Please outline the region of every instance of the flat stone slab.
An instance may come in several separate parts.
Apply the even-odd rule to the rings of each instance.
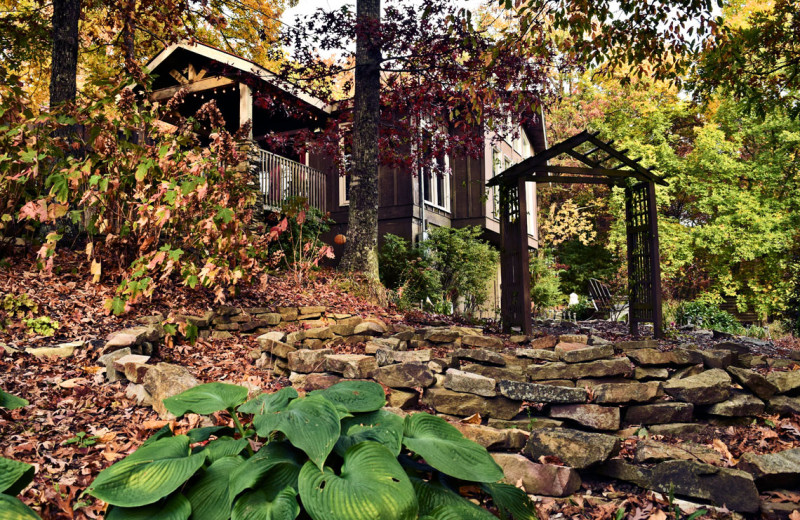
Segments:
[[[615,352],[611,345],[591,346],[584,344],[571,343],[573,344],[560,344],[555,347],[555,352],[562,361],[569,363],[575,363],[592,361],[602,359],[611,358]]]
[[[550,408],[550,416],[559,419],[569,419],[578,423],[588,428],[599,430],[618,430],[620,426],[620,407],[606,407],[594,404],[569,404],[567,405],[555,405]]]
[[[375,380],[380,383],[391,388],[406,388],[429,387],[435,383],[435,378],[433,372],[428,368],[427,364],[417,363],[401,363],[399,364],[386,365],[375,370],[374,375]]]
[[[732,375],[734,379],[744,387],[748,389],[761,399],[768,399],[778,392],[777,386],[771,382],[765,377],[757,372],[748,369],[736,367],[727,367],[728,373]]]
[[[711,404],[727,400],[730,395],[731,378],[725,371],[718,369],[714,369],[681,379],[670,379],[665,382],[663,388],[667,394],[680,401],[692,403],[696,405]]]
[[[580,344],[587,345],[589,337],[585,334],[563,334],[558,337],[559,342],[565,343],[576,344]]]
[[[634,378],[638,380],[648,380],[653,379],[664,380],[669,377],[669,372],[666,368],[650,367],[636,367],[633,374]]]
[[[582,482],[577,471],[568,467],[536,463],[522,455],[509,453],[490,453],[495,461],[503,470],[505,477],[503,481],[511,485],[517,485],[520,481],[524,490],[529,494],[561,497],[571,495],[579,490]]]
[[[667,460],[694,460],[708,464],[712,464],[717,465],[723,462],[722,458],[718,452],[705,446],[689,442],[674,444],[670,444],[653,440],[644,439],[637,442],[635,451],[634,460],[637,464],[646,463],[661,462]]]
[[[326,357],[334,354],[333,350],[329,349],[309,350],[311,349],[301,349],[288,353],[288,368],[292,371],[302,373],[324,372]]]
[[[779,396],[775,396],[768,400],[767,408],[770,412],[777,413],[781,415],[800,414],[800,399],[781,395]]]
[[[658,347],[658,340],[648,339],[647,340],[629,341],[618,342],[613,344],[616,351],[628,352],[634,350],[649,348],[653,349]]]
[[[497,385],[498,391],[503,395],[508,398],[520,401],[528,401],[540,403],[585,403],[588,398],[588,393],[585,389],[532,383],[528,383],[506,380],[500,380]]]
[[[496,397],[490,398],[453,391],[438,386],[425,389],[421,402],[430,406],[440,413],[465,417],[477,414],[486,417],[508,420],[512,419],[519,413],[520,403],[503,397]]]
[[[750,452],[743,454],[737,465],[738,468],[752,474],[755,479],[759,489],[791,489],[800,485],[800,447],[775,453],[759,455]]]
[[[773,372],[767,375],[767,380],[777,388],[777,393],[783,394],[797,390],[800,386],[800,371],[789,371],[785,372]]]
[[[378,365],[382,366],[397,363],[406,363],[410,362],[421,363],[426,363],[432,360],[431,350],[427,349],[406,351],[381,349],[377,349],[375,355]]]
[[[617,453],[620,447],[620,441],[617,437],[607,434],[583,432],[566,428],[548,428],[532,431],[524,452],[536,461],[542,456],[556,455],[563,462],[569,466],[578,469],[586,468],[604,462]]]
[[[76,349],[82,347],[85,343],[81,341],[66,343],[53,347],[26,348],[25,352],[35,357],[40,358],[52,357],[65,358],[73,356]]]
[[[616,458],[598,467],[598,472],[604,475],[633,483],[643,488],[698,499],[707,500],[720,507],[724,506],[735,511],[745,513],[755,513],[759,511],[759,498],[758,491],[751,475],[741,470],[722,468],[694,461],[680,460],[661,462],[651,467],[637,466]]]
[[[640,366],[661,365],[670,365],[674,366],[691,365],[702,363],[703,359],[699,351],[682,349],[678,348],[665,352],[655,349],[646,348],[632,351],[627,353],[628,357]]]
[[[752,395],[747,393],[736,393],[727,400],[712,405],[707,408],[706,412],[712,415],[731,417],[750,417],[762,414],[766,406],[764,402]]]
[[[365,379],[371,377],[374,372],[378,369],[378,364],[373,356],[358,354],[333,354],[325,357],[325,367],[326,371],[342,374],[344,378],[353,379]]]
[[[520,451],[526,444],[530,433],[520,429],[512,428],[501,429],[475,424],[455,423],[451,423],[467,438],[482,446],[488,450],[502,450],[516,452]]]
[[[487,363],[493,365],[502,366],[506,366],[506,360],[499,353],[483,349],[465,349],[458,349],[451,354],[455,358],[472,361],[480,363]]]
[[[472,373],[451,368],[446,371],[444,383],[445,388],[459,392],[465,392],[486,397],[494,397],[497,393],[495,389],[497,383],[494,379]]]
[[[504,348],[504,342],[499,338],[490,336],[476,335],[466,335],[462,337],[462,345],[470,347],[498,350]]]
[[[593,387],[594,397],[594,402],[599,404],[630,403],[634,403],[649,402],[658,396],[661,390],[661,382],[655,381],[656,382],[638,383],[639,382],[602,384]]]
[[[528,375],[532,381],[559,379],[577,379],[591,377],[602,377],[625,376],[631,374],[631,366],[628,358],[624,357],[607,360],[601,360],[584,363],[573,363],[569,364],[560,362],[528,367]]]
[[[694,405],[690,403],[670,402],[657,403],[633,406],[628,407],[625,416],[625,422],[631,424],[654,425],[658,424],[681,423],[691,422],[693,418]]]
[[[498,367],[475,364],[462,365],[461,370],[474,373],[497,380],[504,379],[518,381],[527,381],[528,378],[523,367],[514,366]]]
[[[549,350],[541,349],[518,349],[514,351],[517,356],[523,358],[527,358],[535,360],[554,361],[558,361],[559,357],[557,353],[553,351]]]

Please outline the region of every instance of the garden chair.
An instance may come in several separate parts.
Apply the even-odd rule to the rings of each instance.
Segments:
[[[589,280],[589,295],[595,312],[591,318],[599,318],[617,321],[628,314],[628,304],[627,297],[612,294],[608,286],[597,279],[593,278]]]

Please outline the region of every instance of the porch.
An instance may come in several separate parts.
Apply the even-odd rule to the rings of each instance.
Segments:
[[[265,210],[279,210],[282,204],[286,199],[296,197],[305,197],[309,205],[326,212],[327,179],[324,173],[312,167],[265,150],[260,148],[256,148],[251,160],[255,162],[254,166],[258,176],[259,188],[264,198],[263,202]]]

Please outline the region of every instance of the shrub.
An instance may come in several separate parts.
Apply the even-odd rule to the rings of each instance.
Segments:
[[[251,226],[256,193],[250,182],[250,173],[238,167],[243,157],[237,150],[237,137],[225,131],[222,116],[213,101],[204,104],[193,118],[180,118],[175,109],[185,96],[181,92],[161,107],[125,88],[102,84],[90,90],[93,94],[79,98],[76,106],[65,113],[34,116],[16,80],[0,86],[0,181],[0,246],[14,244],[17,237],[46,239],[39,251],[40,267],[51,270],[58,242],[69,228],[79,227],[89,237],[86,252],[96,282],[104,275],[121,279],[116,296],[107,303],[111,311],[122,314],[128,306],[152,295],[158,285],[176,279],[189,286],[210,288],[221,301],[241,284],[259,276],[271,234],[255,233]],[[176,125],[167,130],[157,122],[171,119]],[[69,140],[56,136],[67,130]],[[131,84],[122,77],[118,85]]]
[[[320,261],[325,258],[333,258],[333,248],[321,241],[320,236],[330,230],[330,217],[318,209],[310,207],[305,197],[293,197],[283,203],[280,214],[276,213],[271,216],[271,220],[275,221],[276,225],[272,227],[270,232],[273,242],[270,248],[272,263],[284,267],[290,272],[295,283],[300,286],[307,281],[309,272],[319,266]]]
[[[440,418],[424,413],[410,414],[405,419],[381,409],[385,403],[384,391],[376,382],[346,381],[324,390],[311,392],[302,398],[290,387],[246,401],[247,388],[218,382],[201,385],[164,401],[166,408],[178,417],[188,412],[206,415],[225,410],[231,414],[236,430],[226,427],[203,427],[175,436],[167,426],[147,440],[137,451],[101,472],[85,492],[112,505],[107,519],[154,516],[170,511],[178,518],[226,519],[231,518],[266,518],[295,519],[303,512],[314,520],[398,520],[459,518],[492,519],[496,517],[461,496],[458,490],[469,484],[490,495],[497,509],[518,519],[535,519],[533,507],[524,491],[498,482],[504,474],[484,448],[462,436],[458,430]]]
[[[432,268],[439,273],[443,297],[452,303],[453,308],[457,307],[459,300],[463,298],[467,314],[470,314],[488,299],[488,283],[496,275],[499,253],[487,243],[479,238],[483,230],[477,225],[463,228],[435,228],[429,231],[429,237],[420,247],[427,254]]]
[[[683,325],[691,324],[718,331],[733,333],[743,333],[744,330],[740,323],[728,312],[720,309],[712,303],[695,300],[691,302],[681,302],[678,306],[675,312],[675,317],[678,324]]]
[[[29,333],[44,336],[53,336],[60,326],[59,322],[46,316],[40,316],[42,317],[31,318],[27,318],[22,321]]]
[[[410,247],[409,243],[401,237],[387,233],[384,237],[384,243],[379,254],[379,270],[381,282],[389,289],[395,292],[398,308],[407,309],[420,302],[424,309],[437,312],[442,308],[442,291],[440,275],[431,265],[429,260],[419,249]]]
[[[540,312],[545,309],[556,306],[564,302],[564,295],[561,293],[559,276],[562,270],[556,269],[553,260],[544,254],[537,254],[530,257],[530,267],[531,281],[530,285],[531,301],[536,312]]]
[[[568,307],[568,311],[575,314],[575,318],[580,321],[589,319],[595,314],[595,309],[593,305],[589,299],[585,297],[581,296],[577,304],[571,305]]]

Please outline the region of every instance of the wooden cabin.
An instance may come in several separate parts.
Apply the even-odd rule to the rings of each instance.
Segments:
[[[264,137],[270,134],[291,135],[302,129],[315,130],[322,127],[326,119],[336,115],[336,108],[280,80],[273,74],[253,62],[207,45],[180,43],[169,46],[151,60],[148,66],[156,77],[153,84],[153,100],[166,101],[183,88],[187,92],[180,109],[182,115],[191,115],[209,99],[215,99],[224,116],[229,130],[234,132],[250,121],[252,127],[248,137],[255,143],[251,155],[267,208],[276,208],[288,196],[305,195],[311,204],[329,213],[335,223],[327,239],[346,231],[348,219],[348,176],[341,176],[332,158],[305,153],[301,158],[290,150],[263,150]],[[482,156],[478,158],[452,156],[446,158],[450,173],[444,175],[416,174],[396,168],[381,167],[379,173],[379,234],[393,233],[415,243],[422,238],[425,230],[435,226],[461,227],[477,225],[484,229],[484,237],[495,246],[500,246],[499,206],[497,194],[486,188],[487,181],[497,174],[547,147],[543,121],[534,127],[522,128],[517,139],[495,143],[487,135]],[[527,241],[531,249],[538,248],[535,183],[527,186],[528,229],[532,230]],[[492,291],[499,300],[499,280],[495,280]],[[340,257],[343,246],[336,245],[336,255]],[[500,305],[493,302],[489,307],[496,309]]]

